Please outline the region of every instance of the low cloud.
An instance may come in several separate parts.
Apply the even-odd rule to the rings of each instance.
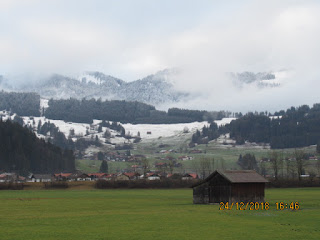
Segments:
[[[86,9],[81,12],[80,8],[90,7],[82,3],[71,5],[59,13],[55,7],[64,1],[51,1],[52,13],[39,2],[27,1],[29,5],[23,5],[26,9],[22,11],[19,2],[2,1],[0,5],[4,14],[1,21],[9,23],[0,25],[3,30],[0,34],[0,56],[6,56],[0,59],[1,71],[7,73],[30,71],[43,73],[54,72],[71,74],[86,70],[97,70],[130,81],[140,78],[165,68],[178,68],[181,73],[173,78],[177,90],[190,92],[190,99],[173,105],[186,108],[214,110],[250,111],[277,110],[295,105],[318,103],[317,91],[319,84],[320,71],[318,67],[320,60],[320,49],[319,45],[320,35],[320,5],[315,1],[245,1],[241,4],[235,2],[226,4],[217,1],[210,4],[204,1],[199,2],[193,15],[191,6],[175,4],[176,14],[173,10],[166,16],[163,11],[171,4],[155,3],[151,10],[150,4],[137,4],[140,9],[130,4],[130,11],[126,7],[126,1],[121,1],[116,7],[121,18],[116,15],[112,17],[97,10],[97,16],[89,10],[86,17]],[[253,85],[236,88],[227,76],[227,72],[257,72],[278,71],[287,69],[291,75],[277,88],[259,88]],[[135,16],[135,12],[146,12],[146,18]],[[106,10],[114,6],[103,5],[101,8]],[[32,7],[36,14],[27,14]],[[135,20],[141,25],[134,25]],[[148,14],[152,10],[155,14]],[[43,10],[43,14],[38,13]]]

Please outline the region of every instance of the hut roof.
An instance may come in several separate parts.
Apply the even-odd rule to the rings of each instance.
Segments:
[[[260,183],[264,183],[268,182],[266,179],[255,171],[253,170],[236,170],[232,171],[216,171],[219,173],[232,183],[250,183],[255,182]]]
[[[225,178],[227,180],[232,183],[264,183],[268,182],[265,178],[253,170],[226,170],[224,171],[220,170],[216,170],[205,179],[192,187],[197,186],[212,179],[215,175],[219,174]]]

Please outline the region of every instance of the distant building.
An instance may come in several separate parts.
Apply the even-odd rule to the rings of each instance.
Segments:
[[[107,180],[108,176],[108,174],[106,173],[89,173],[88,175],[91,179],[92,180],[100,180],[102,179]]]
[[[146,176],[147,179],[150,180],[160,180],[161,176],[159,173],[150,172],[152,173],[148,173]]]
[[[197,174],[195,173],[187,173],[182,176],[182,180],[191,180],[198,179],[199,178]]]
[[[64,181],[71,180],[72,174],[73,173],[56,173],[58,174],[54,174],[54,177],[56,181]]]
[[[30,177],[30,181],[33,182],[51,182],[53,180],[53,176],[50,174],[32,174]]]
[[[128,180],[134,180],[139,179],[141,175],[139,173],[135,172],[131,172],[129,173],[124,173],[122,174],[126,176],[130,179]]]
[[[246,202],[264,202],[264,197],[265,183],[268,182],[266,179],[253,170],[245,170],[227,171],[223,171],[217,170],[210,175],[204,180],[198,183],[193,186],[193,202],[196,204],[204,204],[226,202]]]

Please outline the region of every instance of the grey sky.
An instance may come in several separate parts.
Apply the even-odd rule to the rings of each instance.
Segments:
[[[73,0],[0,0],[0,73],[5,74],[24,72],[46,73],[53,72],[72,74],[86,70],[98,70],[129,81],[137,79],[165,68],[177,67],[182,69],[182,74],[175,79],[178,88],[207,96],[185,104],[196,107],[230,109],[235,101],[238,105],[235,110],[242,107],[246,110],[253,108],[271,108],[308,103],[318,102],[316,89],[319,85],[320,71],[318,65],[320,61],[320,10],[319,1],[237,1],[137,0],[133,1]],[[276,71],[281,69],[289,69],[294,73],[284,87],[272,92],[253,89],[238,90],[233,88],[224,76],[225,72],[258,71]],[[221,101],[227,94],[232,95],[232,99]]]

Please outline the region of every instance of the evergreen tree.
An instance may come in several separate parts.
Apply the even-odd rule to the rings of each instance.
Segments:
[[[99,151],[97,155],[98,160],[104,160],[104,156],[105,157],[103,153],[104,152]]]
[[[107,161],[103,160],[100,166],[100,173],[108,173],[108,165]]]

